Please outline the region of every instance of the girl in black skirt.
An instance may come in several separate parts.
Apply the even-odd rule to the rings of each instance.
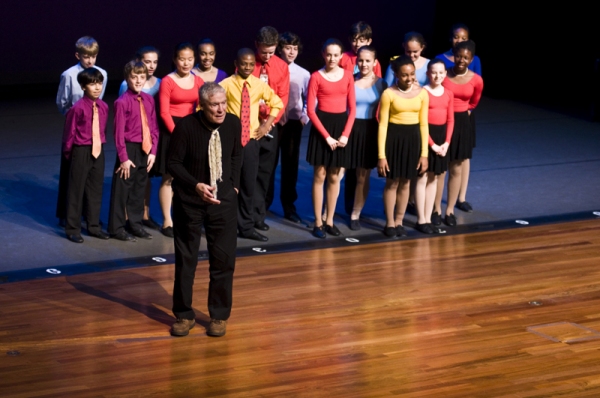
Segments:
[[[427,92],[416,84],[415,67],[410,57],[403,55],[392,62],[392,69],[397,80],[396,85],[385,90],[381,96],[378,138],[378,146],[379,158],[377,167],[380,175],[387,178],[383,196],[386,223],[384,234],[389,237],[407,235],[403,227],[403,219],[407,206],[410,188],[410,180],[414,177],[420,176],[424,180],[426,171],[428,167],[428,110],[429,98]],[[419,216],[417,226],[426,225],[423,207],[416,206]]]
[[[454,97],[452,92],[441,85],[447,74],[445,65],[442,60],[435,58],[429,63],[427,73],[429,84],[424,87],[427,91],[429,96],[429,144],[430,148],[428,160],[429,166],[427,176],[427,182],[425,194],[425,215],[428,223],[433,225],[431,229],[435,232],[440,231],[436,226],[441,224],[441,204],[445,175],[448,168],[448,157],[446,156],[450,143],[454,126]]]
[[[387,86],[384,80],[375,75],[374,68],[377,63],[375,49],[371,46],[362,46],[357,53],[357,63],[359,71],[355,76],[355,93],[357,104],[357,114],[346,151],[348,158],[347,168],[356,170],[356,184],[353,209],[350,218],[350,230],[360,230],[359,218],[369,191],[369,177],[372,169],[377,166],[377,134],[378,124],[375,117],[381,95]]]
[[[307,113],[312,123],[307,150],[307,161],[314,166],[313,185],[312,191],[315,220],[313,235],[319,238],[326,238],[326,233],[337,236],[341,233],[333,223],[333,219],[340,188],[340,182],[343,177],[347,160],[344,150],[354,122],[356,109],[353,75],[338,66],[343,50],[341,42],[336,39],[330,39],[325,42],[322,50],[325,66],[312,74],[309,82],[307,100]],[[323,205],[323,188],[327,180],[326,196],[327,214],[324,226],[321,216]],[[318,99],[318,108],[315,107]]]
[[[472,207],[466,200],[466,195],[470,171],[470,161],[475,143],[475,124],[471,117],[471,113],[477,106],[481,98],[483,87],[483,81],[481,76],[470,70],[469,67],[475,54],[475,42],[468,40],[456,44],[454,48],[454,55],[455,65],[448,71],[448,76],[443,82],[444,88],[454,93],[455,126],[448,152],[450,173],[448,181],[448,192],[446,214],[444,221],[448,226],[456,226],[456,220],[454,213],[455,205],[464,211],[472,212]]]

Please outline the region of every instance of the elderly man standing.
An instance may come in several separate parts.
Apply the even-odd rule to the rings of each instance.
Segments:
[[[226,324],[231,312],[233,275],[235,266],[237,211],[237,194],[239,190],[242,155],[240,118],[227,112],[227,99],[225,90],[216,83],[205,83],[200,90],[201,111],[188,116],[178,122],[172,134],[168,160],[169,173],[174,177],[173,188],[174,193],[173,204],[175,259],[175,276],[173,296],[173,312],[177,319],[171,330],[172,336],[186,336],[195,324],[195,314],[192,308],[192,296],[202,225],[205,229],[209,256],[209,269],[210,277],[208,297],[208,309],[211,320],[207,332],[208,336],[222,337],[226,332]]]

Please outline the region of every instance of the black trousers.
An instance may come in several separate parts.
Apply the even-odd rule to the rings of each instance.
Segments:
[[[302,123],[298,120],[288,120],[285,125],[280,127],[278,144],[279,150],[276,155],[275,161],[268,192],[266,198],[266,209],[269,209],[274,199],[275,171],[277,166],[279,155],[279,151],[281,152],[280,183],[280,199],[285,216],[296,212],[295,202],[298,197],[296,188],[298,176],[299,159],[301,139],[303,127]]]
[[[246,145],[243,150],[243,155],[241,171],[238,218],[238,229],[241,235],[247,235],[252,232],[255,223],[264,221],[266,214],[266,208],[265,199],[269,186],[271,175],[273,171],[273,163],[275,162],[277,153],[277,140],[278,134],[277,129],[275,126],[270,133],[274,138],[263,137],[259,140],[251,139]]]
[[[175,277],[173,295],[173,312],[176,317],[186,319],[194,319],[195,315],[192,306],[192,297],[195,274],[198,262],[198,254],[200,243],[202,225],[205,229],[209,256],[209,269],[210,279],[208,293],[208,306],[209,314],[212,319],[227,320],[230,315],[232,304],[232,289],[237,241],[236,232],[237,196],[233,188],[230,193],[224,197],[218,199],[222,202],[218,205],[199,206],[182,202],[176,193],[173,197],[173,223],[175,251]]]
[[[129,160],[133,162],[135,166],[130,168],[130,176],[127,180],[114,172],[119,168],[121,163],[118,156],[117,156],[112,176],[112,181],[108,229],[108,233],[112,235],[118,234],[124,229],[126,222],[126,218],[128,218],[131,230],[139,230],[143,228],[142,221],[144,206],[145,189],[148,179],[148,174],[146,169],[148,156],[142,149],[141,143],[134,143],[126,142],[126,149]]]
[[[85,203],[85,215],[88,232],[93,233],[98,233],[101,229],[99,223],[102,199],[102,193],[103,187],[105,162],[104,151],[103,149],[97,159],[91,155],[92,145],[85,145],[83,146],[73,146],[71,154],[66,196],[66,224],[65,231],[67,235],[81,234],[81,218]]]

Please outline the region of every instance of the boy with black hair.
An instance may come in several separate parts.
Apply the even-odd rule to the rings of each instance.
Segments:
[[[99,222],[101,206],[105,159],[102,145],[105,141],[105,130],[108,117],[108,105],[100,99],[103,87],[104,77],[98,69],[92,67],[83,70],[76,76],[84,96],[71,107],[67,113],[63,136],[62,154],[69,164],[66,197],[66,222],[65,231],[68,239],[76,243],[84,243],[81,234],[81,219],[85,201],[85,215],[89,235],[102,239],[108,239],[108,235],[102,231]]]

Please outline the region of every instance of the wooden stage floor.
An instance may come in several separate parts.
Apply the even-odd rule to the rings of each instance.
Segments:
[[[173,265],[167,265],[0,284],[0,396],[5,397],[322,397],[550,397],[599,397],[600,389],[600,220],[577,222],[339,248],[239,258],[234,283],[234,306],[226,337],[208,338],[204,329],[206,325],[207,263],[200,263],[195,284],[195,302],[198,324],[186,338],[169,337]]]

